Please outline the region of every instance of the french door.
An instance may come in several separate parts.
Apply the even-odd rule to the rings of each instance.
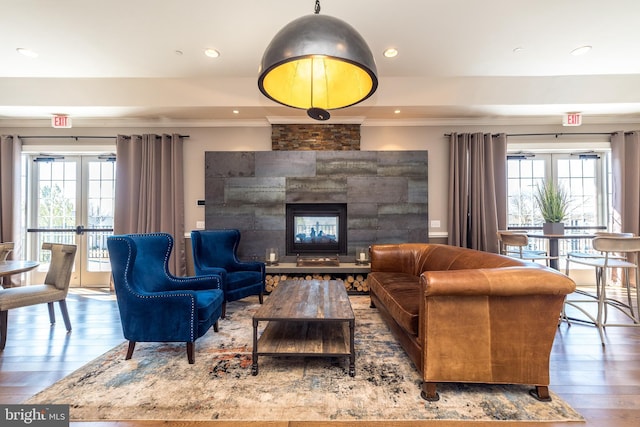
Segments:
[[[551,181],[565,189],[569,197],[569,209],[568,216],[564,221],[566,225],[572,226],[597,228],[608,225],[610,200],[607,182],[608,174],[607,154],[603,152],[583,154],[557,153],[537,153],[526,156],[518,155],[508,155],[508,225],[520,227],[527,226],[540,226],[543,221],[534,199],[537,186],[546,181]]]
[[[40,250],[43,242],[74,244],[78,246],[71,282],[71,286],[96,287],[108,286],[110,279],[110,266],[106,242],[107,237],[113,234],[113,223],[115,180],[115,156],[40,156],[32,156],[31,169],[28,237],[28,247],[30,258],[40,261],[40,266],[32,275],[32,282],[43,282],[49,263],[49,252]]]

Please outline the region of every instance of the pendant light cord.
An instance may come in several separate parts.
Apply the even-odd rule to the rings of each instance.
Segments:
[[[314,59],[312,56],[311,61],[311,95],[310,99],[311,107],[312,109],[314,106],[314,97],[313,84],[314,80],[313,76],[314,72],[314,68],[313,61],[314,63]],[[320,4],[320,0],[316,0],[315,3],[314,14],[319,14],[321,8]]]

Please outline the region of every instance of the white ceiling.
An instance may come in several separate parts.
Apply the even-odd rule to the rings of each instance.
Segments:
[[[353,25],[368,42],[378,66],[379,88],[372,98],[357,106],[331,112],[333,121],[420,120],[430,121],[528,119],[558,123],[565,112],[583,112],[583,122],[640,122],[640,0],[321,0],[321,13],[337,17]],[[257,69],[264,50],[275,33],[291,20],[313,12],[315,0],[112,0],[99,2],[87,0],[0,0],[0,125],[33,119],[49,119],[52,114],[69,114],[75,123],[109,123],[126,120],[160,123],[205,124],[217,121],[307,121],[305,111],[281,107],[265,98],[257,89]],[[586,44],[594,47],[586,56],[572,56],[569,51]],[[38,51],[38,58],[28,58],[15,52],[20,47]],[[381,53],[390,46],[399,49],[398,57],[386,60]],[[216,60],[203,55],[204,48],[215,48],[222,54]]]

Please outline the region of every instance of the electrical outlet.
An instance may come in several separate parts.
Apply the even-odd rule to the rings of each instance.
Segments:
[[[205,229],[205,221],[196,221],[196,229]]]
[[[433,228],[440,228],[441,226],[441,221],[439,220],[431,220],[430,223],[430,227]]]

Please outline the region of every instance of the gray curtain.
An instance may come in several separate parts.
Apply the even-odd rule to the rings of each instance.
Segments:
[[[1,135],[0,138],[0,242],[14,242],[14,250],[9,254],[8,259],[20,259],[22,256],[22,237],[20,231],[20,219],[21,197],[20,187],[21,171],[21,140],[16,136]],[[11,284],[5,282],[5,286],[16,286],[20,284],[21,275],[14,275],[0,280],[11,281]]]
[[[615,231],[635,233],[640,236],[640,131],[632,132],[617,132],[612,135],[611,139],[612,161],[614,226]]]
[[[118,135],[116,143],[117,162],[116,167],[116,185],[114,223],[114,234],[165,232],[171,234],[174,239],[174,248],[170,262],[170,271],[179,276],[186,276],[186,269],[184,239],[184,210],[183,139],[182,135],[162,135],[147,134],[127,136]]]
[[[21,140],[16,136],[1,135],[0,141],[0,241],[5,242],[14,242],[14,252],[19,251],[19,245],[22,239],[19,234],[20,202],[20,174]]]
[[[495,135],[479,133],[452,133],[449,138],[450,148],[449,170],[448,231],[448,244],[492,252],[498,252],[497,230],[506,228],[507,223],[506,164],[506,134]]]

